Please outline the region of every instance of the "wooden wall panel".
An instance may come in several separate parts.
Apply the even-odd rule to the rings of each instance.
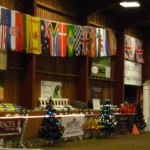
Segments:
[[[91,88],[94,87],[102,88],[102,104],[104,104],[104,103],[106,99],[106,98],[110,98],[112,103],[113,103],[114,99],[114,83],[109,81],[107,82],[108,81],[104,81],[96,80],[98,81],[90,80],[88,90],[89,94],[88,92],[89,96],[89,100],[90,100],[91,94]]]
[[[106,28],[115,29],[116,27],[115,23],[112,17],[109,15],[105,13],[101,12],[96,12],[98,13],[94,13],[90,15],[89,15],[88,19],[89,25],[93,26]]]
[[[20,71],[10,70],[6,72],[5,71],[4,86],[4,101],[5,103],[9,103],[20,104],[21,96],[21,88],[22,90],[21,81],[21,73]]]
[[[34,15],[34,6],[35,0],[25,0],[27,1],[19,0],[1,0],[0,3],[0,5],[10,9],[19,11],[20,12],[32,15]]]
[[[62,84],[62,98],[69,98],[69,104],[72,104],[72,101],[76,99],[76,86],[77,78],[75,77],[63,76],[57,75],[53,75],[38,73],[36,76],[36,86],[35,84],[36,89],[35,91],[36,103],[35,101],[37,108],[39,105],[38,98],[40,97],[41,83],[42,80],[46,81],[50,81],[61,82]]]
[[[81,57],[70,57],[72,58],[64,57],[58,57],[40,56],[36,56],[36,64],[37,62],[36,69],[36,83],[35,87],[36,87],[35,93],[36,101],[36,106],[40,105],[39,104],[38,99],[40,96],[40,84],[41,80],[50,81],[62,82],[62,97],[65,98],[69,98],[69,103],[72,104],[73,100],[74,100],[78,97],[76,96],[77,90],[77,82],[79,77],[79,73],[82,68],[81,68],[83,60]]]
[[[52,1],[44,0],[39,0],[37,1],[36,16],[37,16],[41,18],[52,20],[60,22],[68,23],[72,23],[75,24],[78,17],[75,15],[77,14],[76,9],[77,11],[76,1],[71,0],[67,1],[67,2],[66,4],[65,0],[50,0]]]
[[[6,53],[8,54],[7,69],[8,70],[4,72],[4,102],[6,102],[20,104],[21,96],[21,88],[22,90],[21,86],[22,85],[21,83],[22,77],[24,70],[23,65],[23,61],[22,56],[24,56],[20,53],[10,52]]]

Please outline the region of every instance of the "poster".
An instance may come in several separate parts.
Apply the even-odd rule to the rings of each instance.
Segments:
[[[100,110],[100,99],[92,99],[93,105],[93,110]]]
[[[124,78],[124,84],[127,85],[132,85],[141,86],[142,84],[142,66],[141,64],[129,61],[126,60],[125,63],[125,69],[124,73],[125,71]]]
[[[92,58],[91,61],[91,76],[95,77],[99,77],[110,78],[111,76],[111,58],[109,57],[100,57],[102,58],[94,57],[96,58]]]
[[[61,94],[62,84],[61,82],[47,81],[41,81],[41,97],[51,98],[49,97],[56,98],[61,98]]]

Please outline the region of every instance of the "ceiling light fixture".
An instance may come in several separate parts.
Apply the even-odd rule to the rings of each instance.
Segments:
[[[124,7],[140,7],[140,3],[136,1],[131,2],[123,1],[125,2],[120,2],[120,5]]]

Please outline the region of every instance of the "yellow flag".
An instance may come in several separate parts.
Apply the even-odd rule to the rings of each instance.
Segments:
[[[29,24],[29,31],[30,29],[29,33],[30,31],[29,37],[30,35],[29,41],[30,39],[29,44],[30,42],[29,47],[29,51],[27,52],[35,54],[41,54],[41,41],[40,26],[40,18],[34,17],[30,17]]]

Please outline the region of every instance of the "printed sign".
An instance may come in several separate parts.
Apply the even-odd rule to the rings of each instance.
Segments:
[[[125,69],[124,80],[124,84],[128,85],[132,85],[141,86],[142,82],[142,65],[134,62],[129,61],[125,61]]]
[[[103,57],[99,58],[92,58],[91,61],[91,76],[95,77],[99,77],[110,78],[111,76],[111,58],[109,57]]]
[[[51,98],[49,97],[57,98],[61,98],[61,91],[62,83],[60,82],[46,81],[41,81],[41,97]]]
[[[62,117],[62,126],[64,126],[65,130],[63,134],[63,138],[64,137],[80,136],[84,134],[82,133],[84,133],[82,128],[84,123],[85,116],[83,115],[78,115],[76,116],[70,116]]]
[[[21,135],[22,127],[22,120],[17,118],[18,119],[0,119],[0,137],[5,136],[20,135]]]
[[[100,99],[92,99],[93,103],[93,109],[96,110],[100,110]]]

